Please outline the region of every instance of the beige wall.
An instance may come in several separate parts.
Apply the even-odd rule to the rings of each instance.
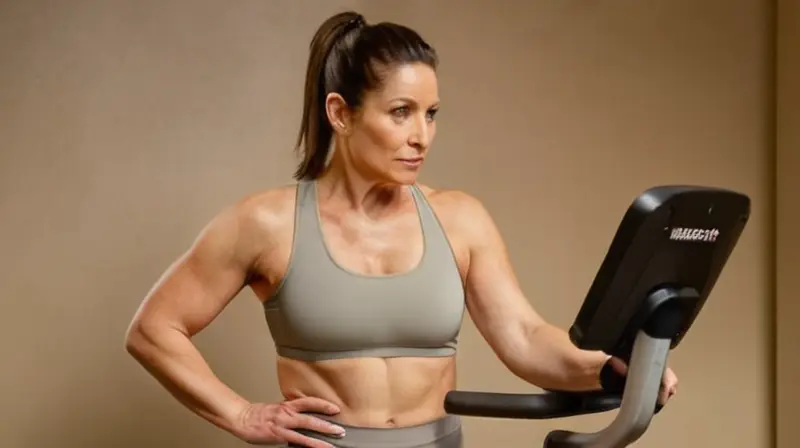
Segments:
[[[509,244],[513,262],[532,303],[550,320],[566,327],[571,323],[624,211],[634,196],[649,186],[670,183],[708,184],[738,189],[753,198],[753,217],[701,317],[670,361],[682,380],[679,396],[655,421],[639,445],[656,448],[682,446],[768,447],[772,438],[772,249],[772,51],[771,4],[765,0],[573,2],[476,2],[258,1],[74,1],[10,0],[0,3],[0,271],[0,347],[5,367],[0,370],[4,406],[0,407],[0,445],[7,447],[230,447],[242,445],[182,409],[124,353],[121,340],[128,321],[154,280],[217,210],[246,193],[290,181],[308,41],[322,19],[343,7],[360,8],[370,21],[389,20],[410,24],[427,37],[441,52],[441,94],[444,101],[435,152],[423,176],[427,184],[466,189],[487,203]],[[252,400],[278,400],[272,342],[253,294],[245,291],[196,342],[222,380]],[[593,429],[609,421],[610,415],[538,423],[466,418],[468,447],[537,446],[550,428]],[[505,371],[467,321],[459,358],[460,388],[508,391],[532,390]],[[785,133],[783,150],[790,147],[792,135]]]
[[[777,205],[777,385],[777,439],[779,448],[795,447],[800,436],[797,405],[800,400],[800,388],[797,381],[800,376],[800,351],[797,346],[800,341],[800,303],[797,299],[797,292],[800,288],[800,278],[797,273],[800,262],[800,238],[797,233],[800,222],[800,180],[798,176],[800,167],[800,4],[793,0],[779,0],[778,4],[777,43]]]

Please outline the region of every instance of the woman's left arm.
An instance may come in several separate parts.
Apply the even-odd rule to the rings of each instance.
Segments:
[[[535,310],[522,292],[510,262],[506,246],[496,225],[485,207],[476,199],[462,194],[461,202],[462,224],[469,246],[469,263],[466,278],[467,309],[478,330],[499,358],[512,373],[524,380],[539,387],[554,390],[576,391],[595,390],[600,388],[600,371],[610,357],[606,353],[579,349],[570,340],[567,332],[545,321]],[[668,368],[664,378],[662,403],[673,393],[677,380]],[[625,368],[621,363],[615,363],[618,370]]]

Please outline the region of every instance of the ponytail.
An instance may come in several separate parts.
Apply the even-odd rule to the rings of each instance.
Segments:
[[[333,134],[332,128],[328,120],[325,105],[327,93],[337,90],[339,77],[334,69],[341,65],[338,61],[341,57],[338,53],[348,49],[354,39],[343,39],[349,32],[364,26],[364,19],[360,14],[353,12],[343,12],[329,18],[318,29],[311,42],[305,84],[302,120],[296,146],[296,150],[302,153],[303,158],[294,175],[295,179],[315,179],[322,173],[326,165]]]

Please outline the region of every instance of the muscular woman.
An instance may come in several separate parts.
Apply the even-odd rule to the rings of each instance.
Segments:
[[[546,322],[531,306],[517,283],[501,236],[483,204],[465,192],[432,188],[417,183],[417,177],[434,139],[439,102],[435,51],[413,30],[393,23],[367,24],[359,13],[347,12],[332,16],[319,27],[311,43],[298,148],[304,157],[296,171],[296,183],[249,195],[221,211],[203,230],[189,249],[167,270],[144,299],[127,332],[126,349],[178,400],[197,415],[250,444],[279,444],[309,447],[462,447],[460,420],[443,412],[444,395],[455,387],[455,355],[462,318],[466,311],[504,366],[520,378],[542,388],[580,391],[600,388],[600,369],[609,362],[624,375],[625,364],[602,353],[578,350],[569,340],[566,332]],[[279,403],[252,403],[219,380],[193,344],[191,338],[211,322],[245,286],[251,288],[263,304],[268,327],[276,345],[279,387],[285,399]],[[675,392],[677,377],[667,368],[660,399],[663,404]]]

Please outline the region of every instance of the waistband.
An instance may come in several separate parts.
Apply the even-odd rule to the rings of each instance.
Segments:
[[[298,432],[315,439],[324,441],[340,448],[462,448],[461,417],[454,415],[448,415],[427,423],[413,426],[394,428],[372,428],[344,425],[337,422],[335,423],[345,429],[345,436],[338,438],[306,430],[297,430]],[[326,416],[308,413],[320,419]]]

